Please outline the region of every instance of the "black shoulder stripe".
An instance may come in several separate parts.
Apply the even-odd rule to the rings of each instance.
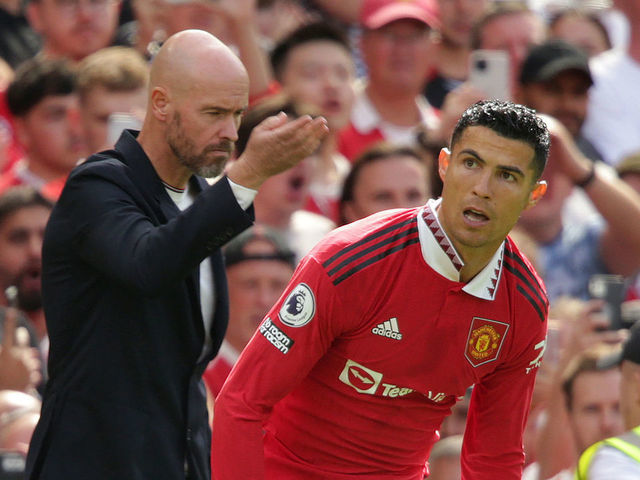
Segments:
[[[524,262],[521,257],[517,255],[512,251],[505,247],[505,252],[508,257],[516,261],[522,268],[526,272],[528,277],[537,285],[538,290],[543,291],[544,290],[530,269]]]
[[[397,233],[378,242],[366,248],[355,253],[330,269],[327,273],[330,277],[338,271],[345,267],[347,265],[356,261],[366,255],[374,251],[382,248],[414,233],[418,231],[417,224],[411,228],[397,232]]]
[[[544,322],[545,319],[545,315],[539,306],[535,301],[524,288],[521,287],[521,285],[517,285],[516,287],[519,292],[527,299],[534,308],[536,311],[541,321]],[[545,310],[546,312],[546,308],[545,306]]]
[[[537,289],[529,282],[527,280],[521,272],[505,261],[504,264],[505,268],[513,274],[525,284],[528,288],[535,296],[539,302],[539,304],[546,307],[548,301],[546,296],[543,291]],[[527,297],[534,301],[530,295]],[[519,284],[517,288],[521,288]]]
[[[342,256],[353,250],[394,230],[399,229],[416,221],[416,216],[405,221],[394,224],[371,234],[338,252],[324,262],[322,265],[325,269],[333,262]]]
[[[534,293],[541,303],[547,303],[547,298],[546,294],[537,281],[533,282],[529,281],[523,274],[520,270],[517,269],[507,261],[505,261],[504,264],[507,269],[519,279]]]
[[[370,258],[360,263],[336,278],[332,280],[333,285],[337,285],[359,271],[372,264],[388,256],[405,248],[406,247],[419,242],[419,237],[416,236],[407,240],[406,241],[391,248],[383,251],[377,255]]]

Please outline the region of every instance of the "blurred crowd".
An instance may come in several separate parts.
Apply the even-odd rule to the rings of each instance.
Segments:
[[[149,65],[165,38],[184,29],[201,29],[216,35],[236,52],[250,75],[250,105],[238,133],[234,155],[240,155],[254,126],[282,110],[291,118],[306,114],[325,116],[331,133],[318,150],[298,165],[265,181],[254,201],[256,225],[224,247],[230,298],[230,323],[221,351],[203,375],[212,403],[233,364],[269,308],[277,301],[300,259],[330,230],[386,209],[418,206],[441,193],[437,155],[446,146],[459,115],[470,105],[493,95],[529,106],[544,117],[552,136],[552,151],[543,178],[550,185],[545,198],[524,213],[511,235],[544,279],[550,305],[549,330],[525,436],[526,480],[573,479],[580,454],[593,444],[636,427],[640,421],[621,409],[621,403],[640,403],[640,394],[625,400],[621,388],[635,381],[640,392],[640,376],[625,381],[619,358],[631,327],[640,317],[640,86],[640,1],[634,0],[85,0],[0,0],[0,305],[0,478],[18,478],[40,410],[40,394],[46,384],[47,334],[40,287],[42,240],[46,222],[72,168],[93,153],[111,148],[123,129],[139,129],[146,109]],[[459,461],[470,389],[441,427],[441,439],[430,455],[430,480],[460,479]],[[603,181],[593,185],[594,171]]]

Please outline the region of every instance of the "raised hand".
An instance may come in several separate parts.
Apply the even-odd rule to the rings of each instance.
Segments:
[[[291,167],[310,155],[316,150],[329,132],[326,121],[323,117],[312,118],[306,115],[290,121],[284,112],[266,119],[253,129],[245,150],[238,160],[231,165],[227,173],[229,179],[245,187],[256,189],[268,178]]]

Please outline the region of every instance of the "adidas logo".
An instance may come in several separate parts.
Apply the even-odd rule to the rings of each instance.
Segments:
[[[396,317],[394,317],[378,325],[371,330],[372,333],[380,336],[397,340],[401,340],[403,336],[402,333],[400,333]]]

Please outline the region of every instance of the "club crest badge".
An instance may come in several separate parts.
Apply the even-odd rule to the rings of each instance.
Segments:
[[[300,283],[290,292],[279,311],[278,316],[283,323],[292,327],[301,327],[307,324],[313,317],[315,313],[315,297],[310,287],[304,283]]]
[[[505,323],[478,317],[474,317],[472,321],[467,340],[465,356],[472,366],[477,367],[497,359],[508,330],[510,326]]]

